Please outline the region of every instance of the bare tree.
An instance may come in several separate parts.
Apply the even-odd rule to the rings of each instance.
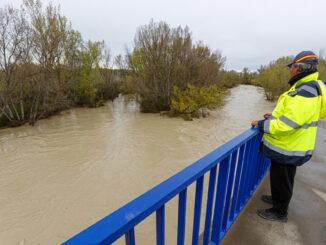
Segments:
[[[69,26],[66,18],[60,14],[60,8],[49,4],[43,12],[41,1],[37,0],[24,0],[25,6],[30,16],[33,36],[33,51],[32,49],[33,59],[36,61],[39,68],[39,73],[38,78],[34,86],[34,98],[33,100],[29,118],[30,124],[34,124],[36,120],[40,118],[51,111],[56,110],[56,107],[60,108],[66,104],[66,98],[64,93],[60,87],[59,81],[55,75],[55,71],[59,69],[60,65],[64,62],[63,55],[65,51],[65,43]],[[50,104],[52,108],[49,108]]]
[[[26,59],[29,53],[28,27],[26,24],[26,20],[24,11],[20,11],[8,5],[0,9],[0,65],[2,72],[0,91],[0,98],[1,112],[0,117],[4,114],[9,121],[16,120],[24,120],[24,113],[22,108],[21,110],[21,115],[18,113],[16,105],[17,101],[14,94],[17,87],[16,73],[18,68]],[[21,88],[19,92],[22,92]]]

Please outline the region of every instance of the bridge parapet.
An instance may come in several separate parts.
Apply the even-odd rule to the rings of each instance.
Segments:
[[[186,204],[187,198],[187,188],[196,181],[196,187],[192,236],[192,244],[198,244],[203,192],[204,175],[209,172],[209,179],[205,217],[205,222],[203,238],[203,245],[218,245],[233,223],[268,170],[271,161],[258,151],[262,135],[258,129],[251,128],[168,179],[91,226],[85,230],[63,243],[63,245],[86,245],[111,244],[119,238],[124,235],[126,244],[131,245],[135,244],[135,227],[152,213],[156,212],[156,244],[161,245],[165,244],[165,204],[175,196],[179,195],[178,216],[178,228],[176,240],[178,245],[184,244],[185,238]]]

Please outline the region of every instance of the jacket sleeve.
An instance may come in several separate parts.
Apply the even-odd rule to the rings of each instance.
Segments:
[[[303,125],[310,121],[314,116],[315,111],[310,108],[315,106],[313,100],[312,103],[307,103],[307,98],[299,96],[294,96],[286,101],[283,106],[284,106],[284,114],[277,118],[276,117],[272,117],[267,120],[260,121],[259,126],[260,130],[268,134],[275,135],[285,135],[290,134]]]
[[[322,94],[322,102],[320,115],[320,119],[322,119],[326,120],[326,82],[324,83],[325,82],[321,82],[319,83],[321,88]]]

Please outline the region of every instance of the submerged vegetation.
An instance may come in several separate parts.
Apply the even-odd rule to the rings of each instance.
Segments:
[[[137,31],[132,51],[128,51],[126,58],[127,67],[130,72],[130,78],[135,88],[135,92],[140,95],[140,104],[143,112],[156,112],[170,110],[173,96],[176,97],[176,91],[187,91],[190,87],[193,91],[196,88],[208,88],[215,84],[215,90],[218,91],[223,87],[219,75],[226,59],[217,51],[213,51],[203,44],[201,42],[194,44],[188,28],[172,28],[167,24],[163,22],[155,23],[152,21],[147,25],[141,26]],[[179,113],[184,114],[179,110],[175,110],[176,106],[177,100],[173,100],[173,114]],[[201,94],[207,92],[206,96],[212,95],[206,90],[201,90]]]
[[[203,87],[199,88],[189,84],[185,90],[181,90],[176,86],[174,86],[172,94],[172,98],[170,106],[170,111],[169,113],[171,116],[180,115],[186,120],[190,120],[194,117],[198,117],[206,115],[205,109],[220,106],[223,104],[224,92],[215,85],[212,85],[207,88]]]

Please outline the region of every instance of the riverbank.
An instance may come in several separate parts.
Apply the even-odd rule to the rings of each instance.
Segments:
[[[49,112],[39,119],[35,122],[32,126],[37,123],[37,121],[39,121],[45,119],[49,119],[53,116],[58,115],[62,112],[73,109],[82,108],[87,108],[92,109],[104,106],[107,102],[113,101],[120,96],[131,96],[133,97],[135,95],[122,95],[121,93],[112,99],[109,99],[100,103],[95,107],[73,105],[71,105],[62,109],[50,112]],[[195,118],[206,117],[210,114],[209,111],[216,110],[218,108],[222,106],[227,99],[227,98],[230,94],[230,91],[234,88],[238,86],[241,86],[241,84],[237,84],[236,86],[230,87],[225,87],[223,90],[224,95],[222,100],[222,104],[220,106],[213,108],[210,110],[209,109],[201,111],[201,115]],[[0,120],[0,130],[8,128],[14,128],[26,125],[26,124],[30,124],[28,120],[24,121],[26,122],[21,122],[17,121],[7,122],[7,124],[2,124],[1,121],[1,117]],[[170,116],[171,115],[170,111],[161,111],[157,113],[163,116],[164,115]],[[171,116],[174,117],[182,117],[182,114],[175,116]],[[257,86],[255,85],[244,85],[247,86]],[[190,122],[193,119],[191,118]]]
[[[64,111],[72,109],[81,108],[95,108],[105,106],[103,105],[109,101],[113,101],[117,96],[115,98],[106,100],[107,101],[102,101],[95,107],[90,107],[86,105],[85,106],[71,105],[64,108],[53,111],[47,113],[32,124],[27,120],[23,122],[19,121],[7,121],[9,122],[5,125],[2,125],[0,119],[0,131],[1,129],[10,128],[14,128],[26,125],[27,124],[34,126],[37,122],[38,121],[45,119],[49,119],[53,116],[57,115]]]

